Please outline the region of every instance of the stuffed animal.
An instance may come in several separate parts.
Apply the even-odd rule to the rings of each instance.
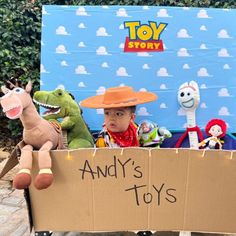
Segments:
[[[211,136],[199,143],[199,147],[201,148],[210,149],[222,149],[223,140],[220,139],[225,136],[227,128],[227,126],[225,122],[223,120],[219,119],[211,119],[207,124],[205,128],[205,131],[208,136]]]
[[[83,119],[81,110],[78,104],[68,92],[62,89],[57,89],[53,91],[38,91],[34,93],[33,99],[35,103],[47,109],[42,116],[47,120],[57,120],[60,124],[63,130],[67,131],[67,137],[68,145],[69,149],[85,148],[94,147],[94,139],[87,126]]]
[[[203,140],[203,136],[200,129],[196,124],[196,117],[195,112],[198,105],[200,101],[200,94],[199,90],[198,85],[195,81],[190,81],[189,83],[187,82],[183,84],[179,87],[178,94],[178,101],[182,109],[186,112],[187,122],[187,126],[186,130],[175,145],[176,148],[179,148],[186,137],[188,136],[189,140],[190,148],[194,149],[198,149],[198,142]]]
[[[150,121],[146,120],[140,123],[138,130],[138,136],[140,144],[140,146],[145,147],[156,147],[160,148],[161,145],[166,138],[168,138],[172,137],[172,136],[171,132],[164,127],[159,127],[154,123]]]
[[[55,123],[51,123],[42,118],[38,113],[36,108],[33,103],[30,94],[32,87],[31,81],[29,81],[25,89],[13,85],[11,90],[4,86],[1,87],[2,91],[5,95],[0,98],[0,102],[4,112],[9,119],[15,119],[19,118],[21,120],[23,127],[23,139],[25,146],[21,150],[21,154],[19,162],[20,166],[20,170],[15,177],[13,181],[13,186],[17,189],[23,189],[28,188],[31,183],[32,155],[33,149],[39,150],[38,153],[38,161],[39,171],[34,182],[35,187],[40,190],[49,187],[53,181],[53,174],[51,168],[51,161],[50,150],[63,148],[62,133],[59,125]]]

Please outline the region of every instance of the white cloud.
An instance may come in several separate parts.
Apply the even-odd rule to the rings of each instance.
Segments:
[[[43,41],[41,41],[41,45],[44,46],[45,45]]]
[[[99,36],[104,37],[105,37],[112,36],[110,35],[106,32],[106,28],[104,27],[99,27],[99,28],[96,32],[96,36],[101,37]]]
[[[45,68],[43,64],[40,64],[40,72],[43,73],[49,73]]]
[[[150,9],[149,6],[143,6],[143,10],[149,10]]]
[[[227,64],[224,64],[223,69],[227,69],[225,70],[230,69],[232,68]]]
[[[190,69],[190,66],[188,64],[184,64],[183,67],[183,69]]]
[[[100,46],[96,51],[96,54],[99,55],[112,55],[110,54],[109,54],[104,46]]]
[[[124,29],[124,24],[122,23],[119,27],[119,29]]]
[[[76,11],[76,15],[83,16],[89,16],[86,11],[84,7],[80,6],[82,7],[79,7]]]
[[[56,49],[56,53],[61,54],[67,54],[67,51],[64,45],[58,45],[58,47]]]
[[[218,53],[218,57],[231,57],[226,48],[223,48],[219,50]]]
[[[78,43],[78,47],[86,47],[84,43],[84,41],[83,43],[82,41]]]
[[[221,97],[229,97],[230,95],[227,88],[221,88],[218,92],[218,96]]]
[[[104,86],[100,86],[96,91],[96,95],[103,95],[105,93],[106,89]]]
[[[124,49],[124,43],[121,43],[119,46],[119,48]]]
[[[206,84],[201,84],[200,87],[202,89],[207,89],[207,88]]]
[[[200,108],[205,109],[207,109],[207,107],[206,103],[201,103]]]
[[[63,66],[68,66],[68,63],[64,60],[62,61],[61,61],[60,65]]]
[[[140,88],[139,91],[142,92],[147,92],[147,89],[145,88]]]
[[[200,49],[207,49],[206,45],[205,44],[201,44],[200,47]]]
[[[157,13],[157,17],[170,17],[168,14],[167,10],[165,9],[160,9]]]
[[[117,71],[116,70],[116,75],[118,76],[127,77],[125,76],[130,76],[127,72],[125,67],[119,67]]]
[[[160,87],[161,91],[162,90],[168,89],[167,88],[165,84],[161,84]]]
[[[109,68],[109,66],[107,62],[103,62],[101,66],[101,67],[105,68]]]
[[[96,113],[100,115],[103,115],[104,113],[104,109],[96,109]]]
[[[201,67],[197,73],[198,77],[209,77],[212,75],[209,75],[207,69],[203,67],[202,68]]]
[[[78,87],[86,87],[84,83],[84,81],[83,83],[82,81],[78,83]]]
[[[84,23],[80,23],[78,26],[78,28],[85,29],[83,28],[87,28],[86,27]]]
[[[165,103],[161,103],[160,106],[161,109],[167,109],[168,108],[166,104]]]
[[[178,110],[177,115],[180,116],[185,116],[186,114],[186,112],[182,107]]]
[[[105,5],[103,5],[102,8],[105,9],[109,9],[109,6]]]
[[[85,66],[83,65],[78,65],[76,69],[75,68],[75,73],[78,74],[82,74],[86,75],[91,74],[87,72]]]
[[[144,57],[152,57],[152,55],[151,55],[147,52],[139,52],[138,51],[137,56]]]
[[[178,52],[177,53],[178,57],[187,57],[191,56],[188,52],[186,48],[180,48]]]
[[[137,110],[137,115],[140,116],[150,116],[152,115],[148,112],[146,107],[140,107],[138,111]]]
[[[171,76],[171,74],[170,76],[166,68],[165,67],[161,67],[157,72],[157,76],[162,77],[167,77]]]
[[[126,84],[122,83],[118,86],[121,87],[126,86],[124,85]]]
[[[197,17],[198,18],[212,18],[210,17],[209,17],[206,10],[202,9],[198,12]]]
[[[230,112],[229,112],[227,107],[221,107],[219,111],[218,110],[218,115],[223,116],[230,116]]]
[[[201,31],[207,31],[207,29],[205,25],[202,25],[200,28]]]
[[[143,64],[142,68],[145,69],[150,69],[149,65],[147,64]]]
[[[56,30],[56,34],[59,35],[71,35],[65,30],[67,29],[63,26],[59,26]]]
[[[40,83],[40,85],[43,86],[44,84],[43,80],[41,78]]]
[[[42,14],[45,15],[49,15],[49,14],[46,10],[44,6],[42,8]]]
[[[59,84],[56,88],[56,89],[60,89],[65,90],[65,86],[63,84]]]
[[[186,10],[190,10],[190,8],[188,7],[184,7],[181,9]]]
[[[193,37],[189,35],[186,29],[180,29],[177,34],[177,38],[191,38]]]
[[[129,17],[129,15],[127,13],[125,8],[119,8],[117,12],[116,11],[116,16],[121,17]]]
[[[228,30],[223,29],[219,31],[217,35],[218,38],[232,38],[231,35],[230,37],[227,31]]]

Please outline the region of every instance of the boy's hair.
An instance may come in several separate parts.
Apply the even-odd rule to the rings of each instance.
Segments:
[[[125,108],[129,109],[131,112],[131,113],[135,113],[136,111],[136,106],[130,106]]]

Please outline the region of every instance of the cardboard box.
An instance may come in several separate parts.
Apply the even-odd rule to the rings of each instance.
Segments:
[[[167,149],[119,148],[117,149],[88,149],[56,151],[52,151],[53,172],[55,180],[52,186],[45,190],[36,190],[32,184],[29,191],[30,195],[33,223],[35,231],[51,230],[56,231],[78,231],[82,232],[107,231],[132,231],[141,230],[164,231],[183,231],[230,233],[236,233],[236,160],[234,151],[175,149]],[[37,173],[37,152],[34,152],[33,179]]]

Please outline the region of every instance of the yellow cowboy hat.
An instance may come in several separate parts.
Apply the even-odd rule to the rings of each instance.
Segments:
[[[157,99],[157,95],[151,92],[141,91],[138,92],[134,91],[132,87],[126,86],[121,86],[123,87],[118,87],[108,88],[103,95],[98,95],[90,97],[81,101],[80,104],[81,106],[89,108],[109,108],[124,107],[133,106],[153,101]]]

